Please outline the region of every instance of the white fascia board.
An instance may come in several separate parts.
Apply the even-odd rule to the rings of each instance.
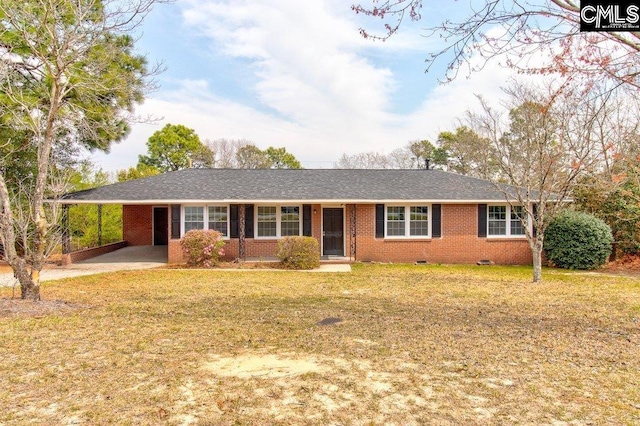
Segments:
[[[441,204],[468,204],[503,203],[508,202],[504,199],[476,200],[458,200],[436,199],[432,200],[426,199],[386,199],[382,200],[364,199],[347,199],[341,200],[333,199],[303,200],[281,199],[283,200],[271,199],[267,200],[261,199],[248,199],[194,200],[78,200],[68,199],[56,200],[61,204],[122,204],[129,205],[190,204],[286,204],[288,203],[299,204],[397,204],[418,203]],[[47,200],[50,202],[55,202],[55,200]]]

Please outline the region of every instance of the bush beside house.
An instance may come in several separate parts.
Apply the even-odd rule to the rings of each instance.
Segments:
[[[216,266],[219,262],[220,257],[224,256],[224,248],[225,242],[221,233],[214,230],[190,230],[184,236],[180,242],[184,256],[188,265],[198,267],[211,267]]]
[[[300,270],[317,268],[320,264],[320,253],[318,240],[312,237],[305,237],[296,236],[292,237],[285,237],[278,242],[278,251],[277,256],[280,260],[283,267],[289,269],[296,269]]]
[[[545,233],[544,247],[546,258],[558,267],[569,269],[593,269],[605,264],[611,253],[613,239],[611,229],[604,221],[588,213],[572,211],[566,211],[557,216],[550,224]]]

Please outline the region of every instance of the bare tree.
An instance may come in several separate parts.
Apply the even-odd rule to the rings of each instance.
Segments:
[[[406,146],[399,148],[395,149],[391,152],[387,156],[390,163],[394,169],[411,169],[416,167],[416,158]]]
[[[40,300],[40,274],[55,235],[57,223],[57,197],[61,190],[52,177],[56,167],[51,153],[62,143],[94,149],[108,150],[111,143],[122,139],[128,132],[134,104],[142,100],[144,92],[150,88],[147,77],[158,69],[148,70],[144,57],[133,54],[133,39],[129,34],[159,0],[1,0],[0,5],[0,76],[0,116],[2,123],[22,138],[6,142],[0,160],[0,237],[5,249],[5,256],[20,283],[22,298]],[[18,184],[7,179],[13,166],[12,159],[17,153],[33,159],[29,177]]]
[[[369,152],[356,153],[351,155],[343,154],[338,161],[334,164],[334,168],[351,169],[401,169],[424,168],[427,160],[429,160],[431,165],[442,168],[446,165],[446,152],[436,147],[427,140],[417,140],[408,142],[404,147],[397,148],[388,154],[373,151]]]
[[[210,141],[205,141],[205,145],[213,152],[214,156],[213,168],[238,168],[236,154],[241,148],[250,145],[255,145],[251,141],[244,139],[226,139],[223,138]]]
[[[334,168],[345,169],[387,169],[392,168],[388,157],[384,154],[371,151],[373,152],[366,152],[354,154],[353,155],[343,154],[334,165]]]
[[[605,78],[612,79],[618,84],[640,87],[640,32],[580,32],[580,4],[571,0],[530,1],[526,0],[484,0],[470,8],[466,17],[457,22],[445,16],[441,24],[426,28],[426,36],[438,36],[445,41],[444,48],[428,53],[427,70],[431,68],[435,60],[442,57],[448,62],[445,80],[449,81],[455,78],[463,67],[472,72],[483,68],[486,62],[504,54],[508,55],[508,66],[535,73],[557,73],[563,76],[586,78],[595,81]],[[379,34],[363,28],[360,33],[367,38],[386,39],[396,33],[407,18],[414,21],[420,20],[423,0],[373,0],[371,5],[356,4],[351,7],[354,11],[381,19],[384,23],[384,30]],[[475,66],[471,60],[474,55],[479,55],[484,61]],[[539,60],[544,58],[546,62],[540,65]]]
[[[480,98],[482,109],[481,113],[468,113],[468,126],[488,141],[491,149],[475,160],[478,164],[488,160],[497,167],[497,172],[491,179],[505,195],[505,199],[513,206],[522,206],[521,220],[533,255],[533,281],[538,282],[542,280],[541,269],[542,253],[545,232],[551,220],[571,200],[572,192],[581,177],[593,172],[602,166],[602,141],[599,137],[597,130],[608,110],[602,106],[603,99],[566,84],[559,87],[531,87],[515,83],[505,90],[507,101],[495,109]]]

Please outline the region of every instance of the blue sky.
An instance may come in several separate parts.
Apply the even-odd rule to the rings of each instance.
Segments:
[[[465,73],[451,84],[439,85],[446,63],[442,60],[426,75],[424,61],[430,51],[436,50],[441,42],[438,37],[426,38],[420,28],[442,21],[446,14],[461,13],[460,3],[440,0],[429,2],[432,8],[423,10],[424,21],[406,24],[397,35],[385,42],[364,40],[358,32],[359,27],[381,28],[379,20],[356,15],[350,10],[351,1],[323,0],[304,2],[297,0],[180,0],[173,4],[156,6],[144,23],[137,48],[152,63],[162,60],[167,70],[156,78],[159,86],[135,111],[141,116],[151,116],[157,119],[153,124],[136,124],[126,140],[112,147],[110,154],[95,154],[91,156],[95,164],[109,171],[135,166],[139,154],[146,153],[146,140],[166,123],[183,124],[194,129],[203,141],[219,139],[248,139],[263,149],[269,146],[284,147],[298,158],[306,168],[329,168],[343,153],[352,154],[365,151],[388,153],[412,140],[425,139],[435,140],[440,131],[453,129],[466,110],[478,106],[473,94],[480,94],[489,100],[498,98],[500,90],[512,73],[494,63],[469,78]]]

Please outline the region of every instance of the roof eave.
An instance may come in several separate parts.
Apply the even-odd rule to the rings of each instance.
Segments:
[[[84,200],[66,199],[56,200],[61,204],[73,205],[80,204],[114,204],[137,205],[198,204],[281,204],[285,203],[304,204],[382,204],[405,203],[418,203],[423,202],[441,204],[470,204],[493,203],[508,202],[503,198],[501,199],[206,199],[180,200],[160,199],[138,200],[127,200],[123,199],[115,200]],[[514,199],[512,201],[518,201]]]

